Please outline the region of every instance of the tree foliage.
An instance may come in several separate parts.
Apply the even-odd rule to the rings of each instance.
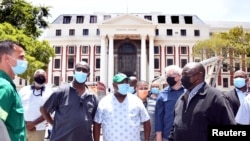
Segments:
[[[8,22],[9,23],[15,27],[23,30],[24,34],[35,38],[39,37],[42,33],[41,29],[45,29],[49,27],[49,23],[45,20],[51,15],[49,13],[50,7],[38,6],[34,6],[27,2],[23,0],[0,0],[0,23]]]
[[[54,49],[50,45],[48,41],[42,40],[37,40],[42,33],[42,29],[45,29],[49,27],[48,21],[46,20],[50,15],[49,11],[51,7],[41,6],[34,6],[30,3],[29,3],[24,0],[0,0],[0,40],[6,40],[6,39],[15,41],[19,42],[26,47],[26,58],[29,63],[28,70],[23,74],[19,77],[26,78],[31,78],[36,70],[41,68],[46,70],[51,57],[54,57]]]
[[[26,35],[23,30],[18,29],[10,24],[8,23],[2,23],[4,24],[0,24],[0,40],[11,40],[16,41],[20,43],[25,46],[26,50],[26,58],[29,63],[28,70],[23,74],[19,77],[26,78],[28,78],[32,76],[36,70],[42,68],[46,70],[47,69],[47,65],[50,61],[50,57],[53,57],[54,55],[54,49],[50,46],[49,42],[44,40],[42,41],[37,40],[31,37]]]
[[[216,55],[220,55],[220,56],[224,57],[224,60],[230,60],[227,62],[234,62],[231,60],[237,59],[237,61],[241,61],[243,69],[244,68],[246,64],[246,60],[250,58],[250,34],[246,32],[244,32],[244,30],[240,25],[239,27],[235,27],[231,29],[227,32],[216,33],[212,35],[209,39],[197,42],[193,48],[193,56],[196,57],[201,57],[202,59],[206,59]],[[234,64],[230,64],[230,69],[232,69]],[[233,71],[235,70],[230,70]]]

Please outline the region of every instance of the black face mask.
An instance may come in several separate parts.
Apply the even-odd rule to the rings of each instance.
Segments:
[[[38,83],[39,84],[44,84],[46,80],[44,76],[36,76],[35,78],[34,76],[34,81]]]
[[[182,76],[182,77],[181,81],[183,86],[187,89],[189,89],[192,85],[191,81],[190,83],[190,78],[192,77],[188,76]]]
[[[166,80],[170,87],[172,87],[178,82],[175,81],[175,77],[167,77],[167,80]]]

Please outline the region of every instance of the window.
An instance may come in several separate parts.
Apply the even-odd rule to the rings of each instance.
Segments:
[[[19,85],[22,85],[22,80],[23,79],[19,78]]]
[[[96,69],[100,69],[100,58],[96,58]]]
[[[154,61],[154,69],[159,69],[160,67],[160,62],[158,58],[155,58]]]
[[[179,67],[183,68],[187,63],[187,59],[181,59],[181,66]]]
[[[73,76],[68,76],[67,80],[68,82],[72,82],[73,80]]]
[[[235,70],[234,71],[240,70],[240,63],[235,63]]]
[[[145,19],[152,21],[152,16],[148,15],[145,15],[144,18]]]
[[[76,23],[83,23],[84,21],[84,16],[77,16],[77,20]]]
[[[57,29],[56,32],[56,36],[61,36],[61,29]]]
[[[200,36],[200,31],[198,30],[194,30],[194,36]]]
[[[154,54],[159,54],[159,47],[158,46],[154,46]]]
[[[155,29],[155,35],[158,36],[159,34],[159,29]]]
[[[69,24],[71,20],[71,16],[64,16],[63,19],[63,24]]]
[[[60,69],[60,63],[61,63],[60,59],[54,59],[54,69]]]
[[[90,16],[90,23],[97,23],[97,16]]]
[[[75,34],[75,29],[69,29],[69,36],[74,36]]]
[[[96,46],[96,54],[100,54],[101,52],[101,46]]]
[[[55,86],[59,86],[60,82],[59,76],[54,76],[53,82]]]
[[[158,16],[158,23],[165,23],[165,16]]]
[[[178,24],[179,22],[179,16],[171,16],[171,20],[172,24]]]
[[[100,76],[96,76],[96,78],[95,76],[96,82],[100,81]]]
[[[173,47],[171,46],[167,46],[167,54],[173,54],[174,50],[173,52]]]
[[[82,46],[82,54],[88,54],[88,46]]]
[[[55,48],[54,46],[55,54],[61,54],[61,47],[60,46],[56,46]]]
[[[167,59],[167,66],[175,64],[173,62],[173,59]]]
[[[188,24],[192,24],[193,23],[192,16],[184,16],[185,23]]]
[[[107,20],[111,18],[111,15],[104,15],[104,20]]]
[[[88,63],[88,59],[86,58],[82,58],[82,62],[83,61],[87,63]]]
[[[83,29],[83,36],[85,36],[89,35],[89,30],[87,29]]]
[[[186,30],[185,29],[181,29],[180,32],[181,32],[181,36],[186,36]]]
[[[228,88],[228,78],[223,78],[223,88]]]
[[[28,80],[25,80],[25,86],[29,85],[28,84]]]
[[[100,30],[98,29],[96,29],[96,35],[100,35]]]
[[[173,30],[171,29],[167,29],[166,33],[167,31],[167,36],[172,36],[173,34]]]
[[[227,72],[228,70],[228,64],[227,63],[223,63],[223,69],[222,67],[223,71],[223,72]]]
[[[68,49],[68,54],[75,54],[74,49],[76,48],[73,46],[69,46]]]
[[[73,69],[74,67],[74,65],[75,61],[73,60],[75,60],[74,57],[69,57],[68,60],[68,64],[67,62],[68,68],[69,69]]]
[[[187,54],[187,47],[183,46],[181,46],[180,49],[180,54]]]

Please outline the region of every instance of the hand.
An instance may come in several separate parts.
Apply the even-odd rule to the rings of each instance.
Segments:
[[[36,126],[32,121],[26,121],[26,129],[30,131],[35,131],[36,129],[35,125]]]

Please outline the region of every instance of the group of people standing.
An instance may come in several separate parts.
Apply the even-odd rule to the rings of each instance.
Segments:
[[[50,141],[100,141],[101,134],[104,141],[187,141],[208,141],[208,125],[225,125],[250,124],[250,95],[246,96],[248,92],[248,75],[243,71],[239,70],[234,73],[234,81],[235,89],[226,93],[210,86],[205,81],[205,68],[202,64],[193,62],[186,64],[183,68],[173,65],[166,67],[165,71],[167,86],[162,88],[159,83],[154,82],[150,83],[143,80],[137,80],[136,77],[129,77],[122,73],[115,74],[113,78],[113,91],[108,94],[99,101],[95,94],[89,90],[85,83],[90,74],[90,70],[89,65],[85,62],[80,62],[75,65],[73,81],[59,86],[55,91],[46,86],[46,72],[42,69],[38,69],[34,74],[33,78],[34,82],[18,91],[13,81],[16,74],[21,74],[26,71],[28,63],[25,59],[25,47],[18,43],[9,40],[0,42],[0,140],[9,141],[43,141],[45,134],[45,127],[47,123],[52,126]]]

